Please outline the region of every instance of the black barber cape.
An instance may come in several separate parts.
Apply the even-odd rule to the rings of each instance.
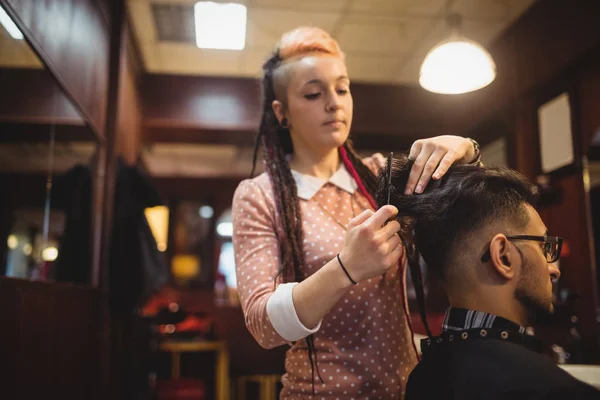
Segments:
[[[490,400],[509,399],[513,400],[560,399],[576,400],[583,399],[600,399],[600,392],[575,378],[554,364],[550,358],[540,353],[540,344],[538,340],[524,333],[524,329],[511,321],[485,313],[469,310],[451,308],[446,316],[443,333],[439,336],[421,340],[423,357],[409,377],[405,396],[405,400],[430,399],[447,399],[466,400],[485,399]]]

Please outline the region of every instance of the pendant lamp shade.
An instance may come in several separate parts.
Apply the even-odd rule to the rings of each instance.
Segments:
[[[430,50],[421,66],[419,80],[420,85],[425,89],[432,92],[444,94],[458,94],[470,92],[480,89],[490,84],[496,78],[496,66],[489,52],[479,44],[463,37],[456,32],[448,39],[443,41]]]

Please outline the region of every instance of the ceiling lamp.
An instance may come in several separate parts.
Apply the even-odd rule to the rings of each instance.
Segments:
[[[488,85],[496,78],[496,66],[489,52],[479,44],[460,35],[459,30],[461,23],[461,16],[457,14],[448,14],[447,23],[451,31],[450,37],[436,45],[426,56],[420,70],[419,83],[425,89],[432,92],[444,94],[458,94],[470,92],[480,89]]]
[[[10,17],[2,7],[0,7],[0,23],[13,38],[18,40],[22,40],[24,39],[23,35],[16,25]]]
[[[247,18],[247,8],[244,4],[230,3],[218,3],[210,1],[200,1],[195,4],[194,9],[195,21],[196,43],[199,48],[210,49],[237,50],[243,50],[245,46]]]

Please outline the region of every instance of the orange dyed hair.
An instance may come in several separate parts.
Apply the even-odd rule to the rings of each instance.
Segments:
[[[275,49],[281,60],[287,60],[291,58],[309,53],[316,52],[323,53],[344,58],[344,55],[335,39],[327,32],[317,27],[302,26],[295,29],[284,34]]]

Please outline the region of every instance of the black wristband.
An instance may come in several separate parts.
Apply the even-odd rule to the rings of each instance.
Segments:
[[[346,269],[341,260],[338,253],[338,255],[336,256],[339,263],[341,267],[349,279],[352,283],[354,285],[358,284],[356,283],[358,282],[354,281]]]

